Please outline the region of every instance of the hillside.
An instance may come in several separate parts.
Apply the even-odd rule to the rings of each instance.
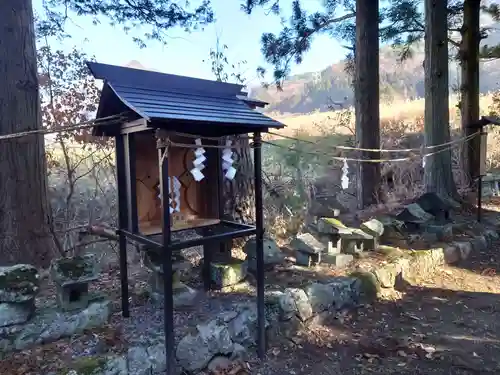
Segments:
[[[322,112],[337,108],[352,105],[353,95],[350,76],[344,71],[345,63],[341,62],[332,65],[319,72],[313,72],[292,76],[283,84],[283,91],[278,91],[274,86],[267,89],[260,87],[254,87],[250,89],[251,95],[271,104],[265,109],[267,113],[284,114],[300,114],[318,111]],[[399,64],[396,51],[389,47],[383,47],[380,54],[381,101],[390,102],[394,100],[413,100],[424,96],[424,73],[423,66],[424,52],[422,47],[418,48],[412,58]],[[481,80],[480,92],[485,93],[498,90],[500,86],[500,60],[481,62],[480,76]],[[459,68],[457,62],[450,62],[450,92],[458,90],[459,85]],[[500,32],[496,30],[485,42],[491,45],[500,43]]]

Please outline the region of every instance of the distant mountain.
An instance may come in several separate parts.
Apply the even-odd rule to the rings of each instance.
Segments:
[[[251,96],[269,102],[266,112],[271,112],[283,114],[293,114],[308,113],[316,111],[327,111],[333,108],[345,107],[351,105],[353,100],[353,92],[351,86],[351,78],[345,71],[345,61],[332,65],[321,71],[291,76],[283,85],[283,90],[279,91],[274,87],[265,88],[261,87],[253,87],[249,89]],[[380,52],[380,84],[381,100],[386,102],[397,99],[415,99],[424,96],[424,76],[423,63],[424,55],[423,44],[416,49],[412,58],[401,63],[398,62],[396,51],[390,47],[383,47]],[[483,94],[500,89],[500,60],[481,62],[480,73],[480,89]],[[458,90],[460,71],[457,62],[450,62],[450,90]],[[500,30],[493,30],[483,44],[495,45],[500,43]]]

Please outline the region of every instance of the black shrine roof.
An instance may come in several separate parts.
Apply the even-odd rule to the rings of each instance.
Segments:
[[[168,124],[164,126],[173,130],[178,127],[186,131],[198,129],[207,130],[218,125],[224,125],[220,131],[230,134],[247,133],[255,131],[265,131],[269,128],[283,128],[283,124],[254,109],[258,107],[264,107],[267,103],[254,99],[248,98],[241,85],[187,77],[92,62],[86,62],[89,68],[96,79],[104,80],[101,96],[96,118],[98,119],[127,112],[134,114],[139,118],[145,119],[150,127],[163,127],[158,124]],[[98,126],[103,130],[106,125]]]

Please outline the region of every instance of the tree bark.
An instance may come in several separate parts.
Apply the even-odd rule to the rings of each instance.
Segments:
[[[55,251],[53,239],[50,233],[51,218],[47,194],[47,177],[43,135],[32,135],[21,138],[0,141],[0,265],[20,263],[27,263],[43,267],[48,266]],[[31,0],[2,0],[0,4],[0,50],[2,54],[0,61],[0,134],[7,134],[41,128],[41,122],[37,70],[33,11]]]
[[[248,147],[233,149],[234,154],[233,158],[235,161],[234,165],[237,170],[236,177],[232,180],[224,179],[224,186],[223,193],[225,205],[225,214],[232,220],[248,224],[254,222],[255,214],[254,210],[255,206],[254,200],[253,167],[252,150]],[[240,145],[248,145],[249,140],[235,137],[235,141]]]
[[[356,141],[357,147],[372,149],[380,149],[380,121],[379,98],[379,0],[356,0],[356,33],[355,56],[355,84],[354,88],[356,128]],[[359,171],[357,180],[358,206],[362,208],[379,201],[380,179],[380,163],[361,163],[359,165]],[[361,159],[379,159],[381,153],[369,152],[361,152]]]
[[[447,0],[425,0],[425,60],[424,64],[425,76],[425,142],[426,146],[438,145],[450,141],[449,112],[449,93],[447,23]],[[457,193],[455,183],[453,179],[452,168],[451,150],[446,150],[427,157],[425,165],[425,181],[426,191],[456,198]],[[436,152],[443,148],[436,148],[429,152]]]
[[[462,40],[459,52],[459,56],[461,67],[461,100],[460,105],[462,134],[467,137],[477,131],[468,127],[480,119],[480,103],[479,98],[480,94],[479,77],[479,52],[481,36],[480,29],[480,1],[476,0],[464,0],[464,15],[462,31]],[[480,137],[475,137],[464,145],[462,154],[464,171],[466,171],[469,179],[473,178],[478,172],[480,148]]]

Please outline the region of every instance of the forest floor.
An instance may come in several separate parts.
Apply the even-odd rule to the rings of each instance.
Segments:
[[[489,374],[500,373],[500,359],[498,355],[500,348],[500,240],[486,251],[472,254],[466,262],[452,266],[443,266],[432,276],[413,285],[407,284],[380,300],[353,310],[341,312],[326,319],[321,326],[310,327],[300,335],[300,340],[285,340],[270,347],[265,361],[260,361],[251,354],[245,364],[246,371],[237,374],[282,375],[313,375],[418,374]],[[130,269],[132,317],[126,320],[121,318],[119,310],[119,278],[117,266],[112,266],[104,273],[96,287],[105,291],[116,304],[116,312],[108,326],[50,344],[11,354],[0,360],[0,375],[41,375],[58,374],[60,369],[68,369],[75,357],[107,353],[125,352],[133,337],[140,341],[152,330],[161,335],[163,311],[152,308],[143,292],[145,288],[144,270],[138,267]],[[211,310],[230,307],[233,297],[226,295],[230,299],[204,298],[205,304],[196,305],[204,314],[195,318],[207,319]],[[183,327],[190,312],[180,310],[176,315],[176,327]],[[44,289],[45,296],[52,294],[48,284]]]
[[[407,285],[389,298],[335,316],[318,326],[303,333],[302,342],[269,349],[269,359],[262,363],[255,362],[250,373],[263,375],[308,374],[322,375],[345,374],[477,374],[500,373],[500,359],[498,355],[500,348],[500,277],[497,273],[500,265],[500,241],[486,252],[472,255],[468,261],[455,267],[444,266],[433,276],[417,285]]]

